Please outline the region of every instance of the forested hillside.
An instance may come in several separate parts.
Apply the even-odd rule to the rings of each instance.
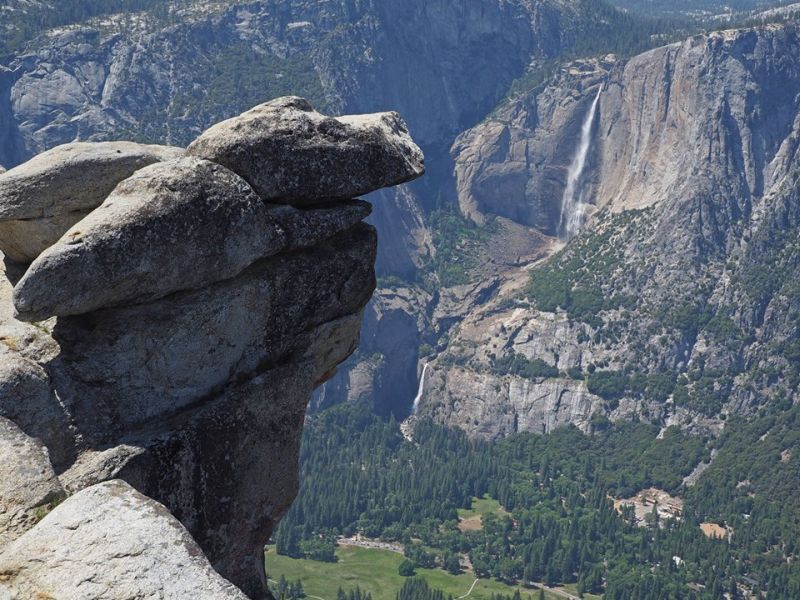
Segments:
[[[356,534],[404,543],[407,558],[416,566],[461,570],[457,556],[468,556],[476,577],[493,577],[506,582],[541,582],[547,585],[577,584],[577,589],[615,599],[654,598],[720,598],[724,591],[738,597],[761,590],[769,598],[791,598],[800,593],[800,570],[796,564],[800,531],[800,506],[795,495],[800,468],[799,409],[762,417],[752,422],[733,421],[718,441],[683,435],[676,429],[662,431],[646,425],[597,423],[595,435],[589,437],[570,427],[544,437],[523,433],[495,443],[468,440],[461,431],[444,429],[430,422],[419,422],[412,442],[404,438],[397,423],[366,415],[359,406],[344,406],[312,418],[304,436],[300,495],[275,535],[279,553],[332,561],[337,536]],[[616,509],[612,498],[625,499],[646,488],[657,488],[683,497],[682,513],[673,518],[646,514],[646,525],[636,522],[632,510]],[[484,516],[478,529],[460,526],[458,510],[470,508],[474,497],[497,498],[504,511]],[[683,481],[702,461],[708,462],[713,452],[714,460],[696,484],[687,486]],[[699,525],[716,523],[729,532],[725,539],[708,538]]]
[[[711,16],[725,16],[740,12],[746,12],[771,7],[782,4],[791,4],[791,0],[776,1],[770,0],[729,0],[725,1],[719,0],[613,0],[612,4],[624,9],[645,14],[658,14],[706,17]]]

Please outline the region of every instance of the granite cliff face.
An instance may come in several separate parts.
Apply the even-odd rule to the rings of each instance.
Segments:
[[[582,60],[563,67],[541,89],[525,94],[511,102],[502,103],[490,118],[459,136],[451,150],[454,158],[459,204],[462,214],[479,223],[485,223],[487,215],[501,216],[539,230],[553,237],[557,236],[562,198],[566,184],[566,172],[574,154],[583,118],[588,111],[596,94],[608,76],[608,69],[617,62],[612,54],[603,60]],[[589,168],[594,167],[598,154],[590,153]]]
[[[0,248],[19,249],[6,227],[19,221],[40,232],[43,248],[7,255],[0,285],[0,532],[0,597],[23,599],[35,595],[76,598],[244,598],[226,578],[253,599],[265,596],[263,547],[297,493],[297,459],[306,406],[311,395],[357,347],[362,314],[375,286],[376,232],[363,222],[372,207],[354,196],[414,179],[424,172],[423,157],[396,112],[337,119],[322,116],[301,98],[280,98],[207,130],[187,151],[125,143],[64,145],[0,176]],[[91,186],[73,186],[78,171]]]
[[[77,138],[101,141],[124,133],[141,141],[184,145],[213,122],[268,96],[300,91],[334,112],[399,108],[429,157],[430,174],[420,183],[375,193],[376,210],[369,220],[379,229],[378,290],[365,312],[363,345],[314,399],[314,407],[350,400],[369,400],[381,414],[407,415],[424,361],[430,361],[430,414],[491,437],[522,428],[540,431],[572,422],[587,430],[607,417],[652,419],[665,424],[693,419],[704,429],[719,429],[721,412],[750,412],[763,403],[795,398],[795,385],[774,387],[774,381],[795,358],[794,320],[763,327],[762,320],[783,314],[774,302],[795,306],[787,283],[794,274],[791,165],[796,134],[796,26],[791,24],[704,35],[626,59],[589,49],[599,56],[545,69],[613,26],[618,38],[621,24],[598,4],[572,1],[456,2],[364,2],[286,0],[212,4],[195,2],[165,3],[164,10],[100,17],[46,31],[7,61],[10,70],[0,73],[0,129],[6,132],[0,162],[10,167],[41,150]],[[558,236],[564,196],[582,127],[596,100],[585,167],[574,182],[589,222],[567,248]],[[441,221],[440,209],[456,205],[474,225]],[[782,264],[773,278],[760,276],[761,264]],[[512,363],[516,355],[549,366]],[[542,274],[534,290],[529,289],[529,273]],[[615,377],[611,392],[597,381]],[[450,268],[460,275],[450,282],[442,273]]]
[[[528,266],[530,273],[508,270],[497,295],[452,330],[446,350],[432,366],[422,411],[490,438],[520,430],[546,431],[570,422],[587,431],[609,419],[634,418],[716,432],[729,414],[750,414],[765,406],[798,401],[798,221],[800,113],[800,44],[796,24],[785,24],[698,36],[624,61],[583,61],[565,66],[551,82],[498,108],[494,117],[463,135],[454,146],[462,211],[479,221],[501,214],[553,236],[579,127],[600,89],[589,157],[579,182],[591,217],[580,235],[565,245],[555,242],[551,259]]]
[[[588,39],[615,34],[610,12],[594,15],[594,4],[573,0],[494,0],[478,3],[449,0],[293,0],[214,3],[182,0],[159,3],[158,9],[122,14],[106,14],[75,24],[70,21],[46,31],[4,61],[10,70],[0,75],[0,165],[13,166],[44,150],[75,140],[102,141],[121,138],[183,147],[208,126],[271,97],[299,93],[334,114],[393,109],[403,114],[428,158],[430,175],[417,184],[376,193],[374,214],[368,219],[380,232],[377,268],[380,277],[398,277],[406,281],[409,311],[405,315],[370,304],[366,337],[378,341],[375,351],[350,363],[383,412],[406,410],[416,390],[417,348],[429,335],[416,330],[416,324],[426,322],[430,293],[418,285],[420,272],[426,272],[437,253],[428,215],[439,199],[455,200],[449,147],[459,134],[483,119],[531,63],[552,60]],[[11,27],[19,12],[58,14],[58,4],[45,0],[36,3],[14,2],[0,17],[0,28]],[[327,390],[327,400],[341,401],[359,395]],[[386,330],[402,337],[397,342],[381,339]],[[383,397],[384,382],[391,382],[392,398]],[[376,355],[387,351],[377,368]],[[396,292],[385,289],[390,302]],[[371,383],[363,375],[374,372]]]

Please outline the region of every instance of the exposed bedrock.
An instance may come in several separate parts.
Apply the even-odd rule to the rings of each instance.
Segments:
[[[140,145],[128,142],[108,142],[104,143],[73,143],[60,146],[43,153],[14,169],[0,181],[0,251],[13,260],[22,263],[30,262],[61,237],[62,233],[102,203],[117,184],[147,165],[180,157],[184,151],[178,148]]]
[[[117,146],[136,157],[122,164],[113,145],[85,144],[59,149],[50,161],[43,156],[0,176],[0,226],[18,218],[44,218],[86,210],[82,218],[53,225],[58,234],[31,261],[6,261],[0,284],[0,449],[15,459],[0,467],[0,598],[25,598],[34,590],[49,594],[55,585],[70,598],[239,598],[239,592],[211,570],[209,564],[251,598],[265,597],[263,547],[297,493],[299,445],[308,398],[358,346],[363,311],[374,290],[377,235],[364,221],[372,206],[351,196],[422,175],[423,158],[397,114],[332,119],[318,114],[302,99],[287,98],[253,109],[282,125],[278,134],[265,122],[254,128],[237,128],[234,142],[213,128],[202,139],[222,141],[227,153],[250,157],[247,165],[224,165],[171,148]],[[74,195],[68,191],[77,154],[86,158],[81,169],[93,183],[87,195]],[[273,169],[295,179],[273,179],[289,192],[249,184]],[[35,548],[57,538],[59,545],[37,558]],[[313,122],[308,128],[295,120],[298,105]],[[279,154],[261,152],[279,137]],[[314,186],[302,193],[291,187],[292,181]],[[71,555],[80,557],[80,570],[70,572]],[[178,548],[174,556],[164,558],[169,546],[161,538]],[[28,183],[32,192],[21,196],[17,187]],[[93,578],[92,573],[107,562],[108,571]],[[361,165],[357,176],[340,166]],[[40,184],[20,175],[35,172]],[[115,539],[113,547],[101,544],[108,535]],[[67,495],[69,499],[42,518]]]
[[[243,177],[264,200],[293,204],[318,204],[323,201],[352,198],[383,187],[397,185],[418,178],[424,171],[424,156],[411,139],[406,126],[397,113],[390,113],[332,118],[319,114],[305,99],[289,97],[272,101],[212,127],[189,146],[188,154],[217,162]]]
[[[0,552],[0,573],[4,574],[0,595],[3,600],[22,600],[28,598],[188,598],[200,600],[245,600],[246,596],[215,572],[185,528],[163,506],[139,493],[123,481],[115,480],[94,486],[71,497],[44,518],[40,524]]]
[[[477,221],[500,214],[552,234],[582,125],[600,91],[586,163],[578,185],[589,217],[583,231],[541,268],[521,273],[520,287],[532,279],[540,290],[559,288],[547,274],[565,272],[570,299],[549,307],[542,294],[502,290],[457,326],[448,339],[448,349],[431,368],[421,411],[489,438],[518,429],[541,431],[560,423],[591,429],[591,418],[638,419],[714,433],[722,429],[727,415],[754,414],[763,406],[789,399],[798,402],[796,358],[789,349],[798,329],[787,317],[797,311],[797,246],[800,205],[800,29],[792,22],[698,35],[624,60],[581,60],[562,66],[550,82],[504,102],[488,120],[462,135],[453,147],[461,209]],[[666,393],[629,389],[604,399],[590,392],[583,382],[593,369],[670,378]],[[557,368],[558,376],[524,379],[497,366],[513,354]],[[703,391],[706,381],[715,381],[714,395]],[[630,303],[608,301],[628,296]],[[582,313],[587,302],[596,306]]]

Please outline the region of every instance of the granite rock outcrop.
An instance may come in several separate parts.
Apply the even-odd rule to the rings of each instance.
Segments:
[[[295,190],[262,196],[246,180],[222,164],[169,148],[150,150],[159,160],[94,165],[91,158],[125,147],[88,144],[58,150],[54,156],[89,156],[81,170],[94,184],[80,200],[53,182],[63,175],[62,162],[41,157],[0,176],[1,201],[14,208],[7,219],[87,212],[73,223],[58,223],[59,235],[36,256],[7,256],[0,284],[0,447],[4,457],[0,498],[0,598],[16,598],[58,592],[68,598],[215,598],[266,597],[262,548],[297,493],[299,443],[309,396],[357,348],[363,311],[374,290],[377,237],[374,228],[362,222],[371,212],[370,205],[351,196],[422,175],[423,157],[397,114],[342,118],[367,128],[333,125],[303,100],[289,97],[268,104],[273,119],[284,124],[281,156],[255,154],[247,168],[262,174],[276,168],[315,184],[318,203],[309,194],[292,201]],[[337,129],[337,135],[313,151],[319,162],[311,166],[303,153],[318,132],[293,126],[296,105]],[[358,157],[369,177],[347,186],[347,171],[338,170],[327,178],[322,167],[335,165]],[[21,175],[37,169],[37,194],[14,195]],[[268,144],[270,128],[237,136],[236,143]]]
[[[112,480],[86,489],[70,497],[42,519],[39,524],[13,543],[0,550],[0,572],[4,575],[0,595],[3,600],[22,600],[26,598],[194,598],[198,600],[247,600],[244,594],[215,572],[190,534],[162,505],[142,495],[121,480]]]
[[[184,151],[178,148],[144,145],[127,142],[79,143],[66,144],[44,152],[14,169],[0,181],[0,251],[16,262],[30,262],[58,239],[70,226],[79,221],[103,202],[116,185],[140,169],[151,164],[180,157]]]
[[[259,106],[239,116],[213,126],[190,145],[188,151],[189,155],[210,160],[225,166],[245,179],[265,201],[288,203],[295,205],[316,204],[329,200],[349,199],[382,188],[401,184],[417,178],[424,172],[424,160],[421,152],[411,139],[407,129],[397,113],[332,118],[324,116],[315,111],[309,102],[300,98],[283,98]]]

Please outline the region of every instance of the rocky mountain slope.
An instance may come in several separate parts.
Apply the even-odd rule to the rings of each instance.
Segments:
[[[791,240],[793,226],[767,200],[786,185],[794,124],[795,50],[793,25],[705,35],[630,58],[642,48],[660,44],[669,34],[592,2],[535,0],[464,5],[450,0],[431,2],[260,1],[211,3],[180,1],[153,10],[147,0],[136,1],[140,11],[117,15],[111,3],[94,16],[44,28],[32,42],[14,49],[0,78],[1,163],[12,165],[40,150],[74,138],[104,140],[124,134],[140,141],[183,144],[213,121],[276,94],[300,91],[332,111],[400,108],[428,157],[429,174],[422,183],[378,193],[371,221],[379,230],[378,291],[367,309],[360,350],[314,398],[314,407],[355,399],[371,402],[381,414],[408,415],[424,362],[434,359],[426,387],[427,413],[491,437],[519,429],[541,430],[572,422],[587,429],[609,417],[635,416],[665,423],[688,418],[717,430],[720,410],[752,412],[768,398],[789,402],[797,391],[781,371],[794,357],[793,322],[765,329],[760,316],[793,272],[792,253],[776,256],[775,231]],[[583,233],[566,247],[559,237],[563,201],[584,123],[596,100],[584,168],[573,182],[573,198],[591,218]],[[7,25],[49,3],[24,3],[0,16]],[[755,264],[786,264],[765,289]],[[746,286],[767,290],[756,300],[742,291]],[[753,248],[756,232],[769,241]],[[591,57],[560,64],[573,55]]]
[[[489,437],[520,430],[545,431],[570,422],[587,431],[612,419],[633,418],[716,431],[729,414],[752,414],[766,406],[788,406],[798,400],[800,325],[798,219],[800,124],[800,42],[795,24],[705,34],[622,61],[577,62],[566,67],[548,84],[501,107],[493,117],[461,137],[454,147],[462,210],[477,220],[503,214],[556,236],[554,199],[561,198],[580,126],[599,93],[589,155],[580,183],[587,212],[594,213],[580,234],[544,263],[506,275],[507,282],[490,300],[451,331],[446,349],[431,365],[422,412]]]
[[[534,71],[566,54],[580,54],[610,45],[631,48],[648,46],[653,30],[597,2],[578,0],[524,0],[466,3],[449,0],[426,1],[267,0],[217,2],[132,0],[101,2],[13,1],[0,15],[0,28],[21,35],[8,37],[0,86],[0,165],[12,166],[47,148],[77,139],[96,141],[122,139],[182,146],[211,124],[277,95],[300,94],[333,113],[399,109],[428,157],[429,175],[419,184],[379,193],[370,221],[379,229],[378,273],[382,282],[376,303],[369,307],[365,339],[372,340],[352,363],[355,380],[344,377],[326,392],[327,401],[340,401],[360,395],[348,390],[359,388],[385,412],[406,412],[416,389],[418,349],[430,334],[428,313],[439,285],[433,280],[422,286],[439,254],[430,217],[440,198],[449,205],[456,201],[449,150],[454,138],[486,116],[532,62]],[[389,278],[404,280],[402,289],[383,286]]]
[[[186,150],[125,142],[79,143],[57,147],[0,176],[0,248],[5,254],[0,291],[0,598],[244,598],[223,576],[252,598],[265,597],[263,547],[297,493],[299,443],[309,396],[357,347],[363,311],[375,287],[376,232],[363,221],[372,207],[354,196],[413,180],[424,173],[423,157],[397,113],[331,118],[318,114],[306,100],[290,96],[272,101],[205,131]]]

